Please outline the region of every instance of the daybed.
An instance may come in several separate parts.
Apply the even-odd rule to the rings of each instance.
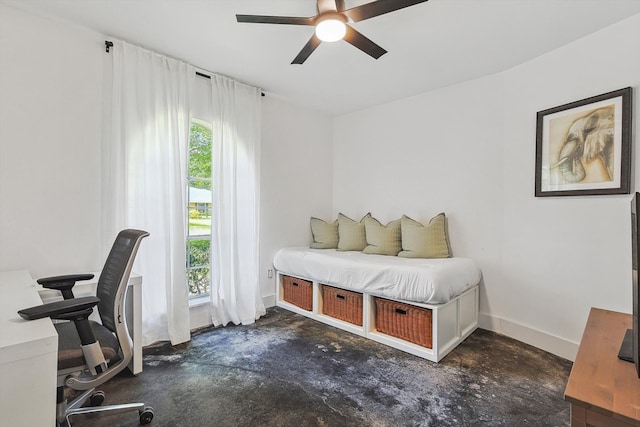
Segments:
[[[436,362],[440,360],[477,328],[478,320],[480,269],[471,259],[458,257],[426,259],[422,258],[406,258],[332,249],[312,249],[306,248],[282,248],[274,257],[274,266],[277,272],[277,305],[305,316]]]

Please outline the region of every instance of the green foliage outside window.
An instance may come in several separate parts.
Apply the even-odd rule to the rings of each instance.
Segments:
[[[211,178],[212,144],[212,138],[211,131],[205,127],[196,123],[192,123],[191,128],[189,148],[189,176],[195,178]],[[190,184],[197,188],[204,188],[209,189],[210,182],[202,181],[194,181]]]
[[[191,266],[198,267],[209,266],[210,246],[210,240],[206,240],[191,240],[189,246],[189,263]]]
[[[210,281],[209,273],[210,269],[210,240],[203,240],[190,240],[187,244],[187,248],[190,268],[188,274],[189,293],[196,296],[209,293]]]

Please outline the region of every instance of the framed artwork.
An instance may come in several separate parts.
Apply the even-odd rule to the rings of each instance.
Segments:
[[[535,197],[552,196],[602,195],[611,194],[628,194],[630,190],[631,148],[631,99],[632,89],[629,87],[537,112]]]

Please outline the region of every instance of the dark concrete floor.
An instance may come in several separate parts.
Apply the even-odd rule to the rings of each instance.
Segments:
[[[196,333],[190,343],[173,347],[165,343],[145,348],[144,372],[137,377],[122,373],[102,388],[107,395],[105,404],[142,401],[155,408],[154,426],[569,426],[569,405],[563,401],[563,393],[571,366],[571,362],[506,337],[479,329],[439,363],[434,363],[322,324],[276,307],[253,325],[202,330]],[[77,416],[72,418],[73,426],[134,426],[139,422],[136,412],[98,418],[94,416]]]

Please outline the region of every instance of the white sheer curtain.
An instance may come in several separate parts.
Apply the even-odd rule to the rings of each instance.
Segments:
[[[211,79],[212,87],[213,115],[212,132],[213,142],[212,165],[213,191],[212,258],[212,277],[211,288],[212,318],[214,325],[239,324],[250,324],[266,313],[259,287],[259,259],[260,129],[261,123],[260,90],[225,77],[213,75]]]
[[[133,270],[143,276],[143,345],[166,339],[175,344],[190,340],[190,322],[185,267],[186,157],[190,127],[189,106],[195,71],[191,65],[116,40],[106,65],[107,76],[111,75],[105,93],[105,112],[103,156],[103,239],[110,245],[118,231],[125,228],[139,228],[151,233],[142,244]]]

